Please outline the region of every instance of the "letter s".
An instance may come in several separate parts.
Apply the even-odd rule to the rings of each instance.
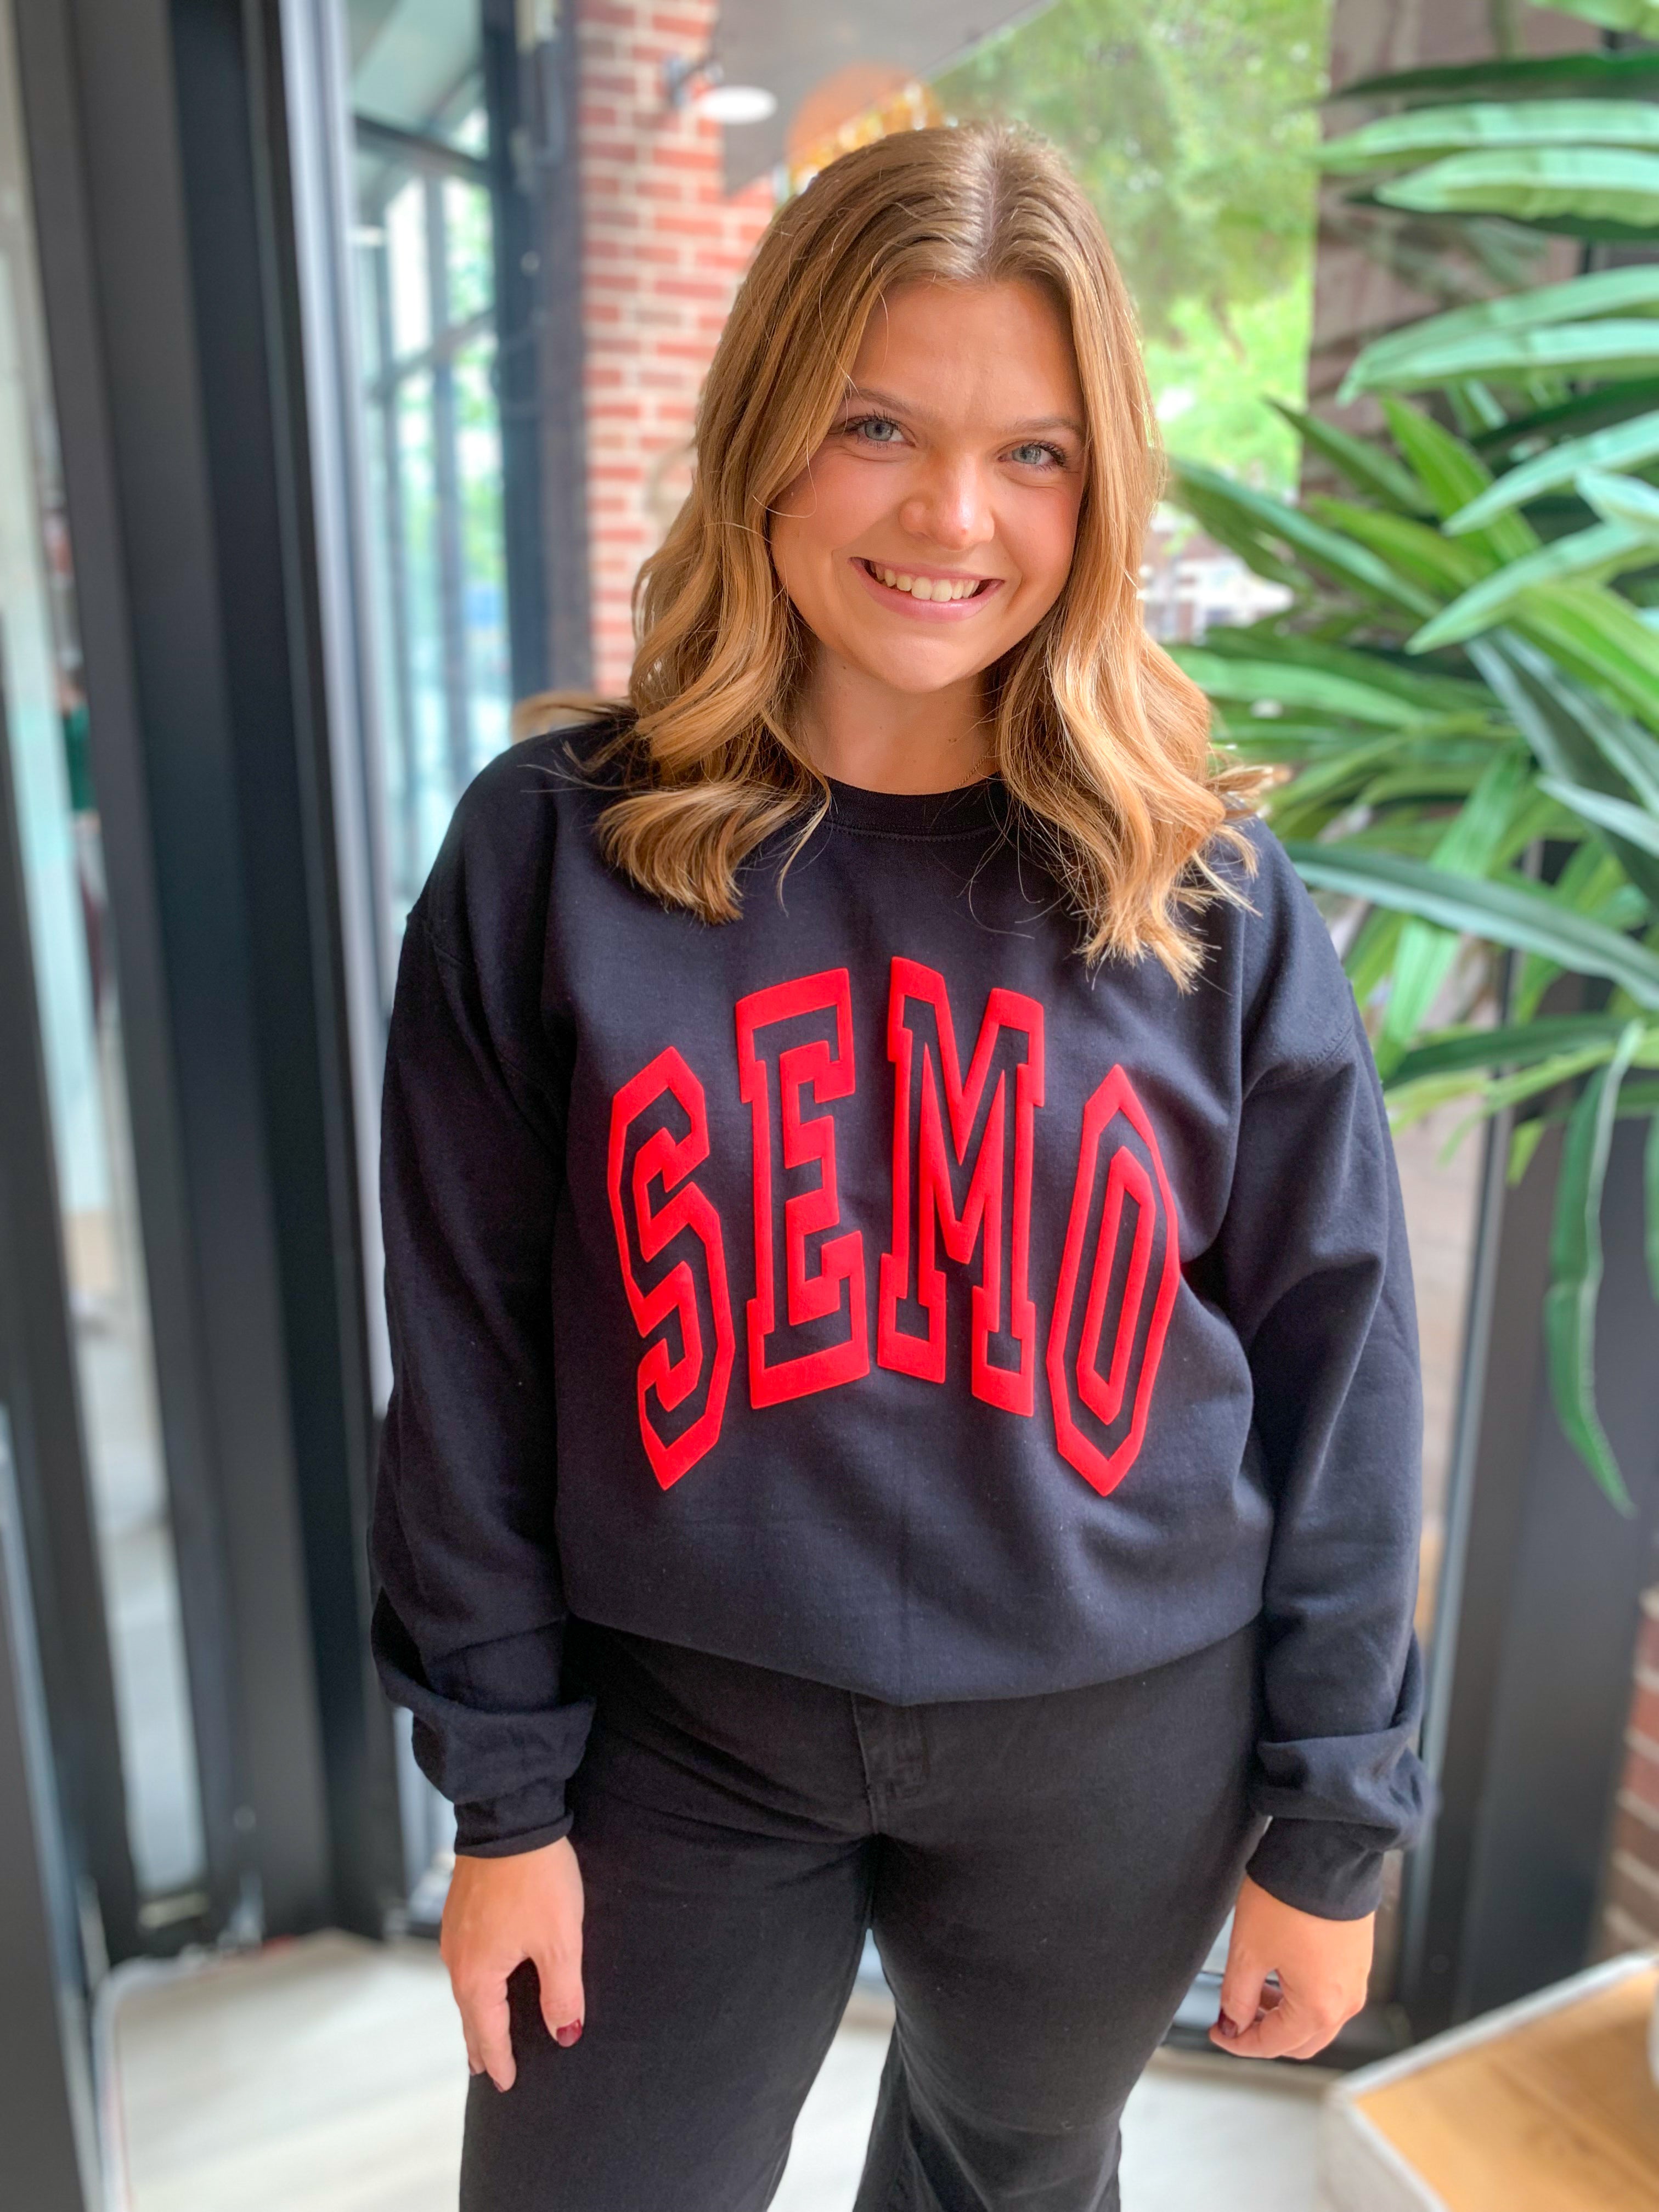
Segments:
[[[647,1344],[637,1367],[637,1414],[645,1451],[658,1483],[665,1491],[710,1449],[719,1437],[734,1358],[734,1337],[720,1220],[707,1194],[690,1177],[710,1152],[703,1087],[677,1049],[669,1047],[622,1087],[612,1099],[608,1152],[608,1190],[624,1287],[635,1327]],[[702,1407],[686,1425],[672,1430],[663,1417],[686,1404],[702,1386]],[[642,1281],[641,1270],[678,1243],[681,1255],[655,1281]],[[713,1331],[712,1355],[705,1339],[704,1315]],[[654,1109],[665,1110],[652,1126],[641,1127]],[[687,1125],[678,1136],[670,1124],[677,1117]]]

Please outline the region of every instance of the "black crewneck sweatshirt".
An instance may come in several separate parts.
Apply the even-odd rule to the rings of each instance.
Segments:
[[[572,774],[561,734],[512,748],[471,783],[408,923],[393,1004],[385,1083],[381,1188],[393,1374],[373,1513],[374,1651],[388,1693],[413,1710],[421,1766],[457,1807],[459,1850],[488,1855],[531,1849],[568,1831],[562,1788],[580,1759],[590,1709],[561,1691],[560,1644],[570,1615],[903,1704],[1030,1695],[1149,1670],[1263,1618],[1263,1719],[1252,1797],[1270,1820],[1250,1872],[1285,1902],[1337,1918],[1373,1908],[1384,1851],[1417,1832],[1426,1787],[1413,1752],[1421,1676],[1412,1628],[1420,1486],[1420,1393],[1411,1278],[1397,1176],[1378,1083],[1354,999],[1320,915],[1272,833],[1252,819],[1255,877],[1222,854],[1253,910],[1218,901],[1198,918],[1204,968],[1186,994],[1152,957],[1085,968],[1077,924],[1000,779],[925,796],[831,786],[831,811],[784,871],[796,829],[770,837],[740,869],[741,918],[714,927],[656,902],[604,864],[592,826],[609,794]]]

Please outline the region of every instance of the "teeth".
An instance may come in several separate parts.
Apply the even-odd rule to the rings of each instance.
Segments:
[[[933,580],[872,564],[875,573],[889,587],[906,592],[920,601],[957,601],[973,595],[979,586],[975,580]]]

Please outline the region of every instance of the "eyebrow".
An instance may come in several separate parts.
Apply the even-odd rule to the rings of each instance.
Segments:
[[[849,382],[845,397],[848,402],[864,401],[887,407],[896,414],[908,415],[923,422],[938,419],[922,407],[875,388],[859,386]],[[1059,415],[1026,419],[1006,427],[1008,434],[1020,434],[1048,429],[1067,429],[1081,441],[1085,434],[1082,425],[1069,416]]]

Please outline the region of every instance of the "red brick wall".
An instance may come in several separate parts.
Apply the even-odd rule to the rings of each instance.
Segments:
[[[739,279],[775,204],[769,183],[762,179],[730,199],[722,193],[720,128],[667,102],[663,66],[672,55],[696,58],[707,50],[716,13],[714,0],[681,0],[671,8],[631,0],[580,0],[578,30],[580,105],[579,141],[584,237],[582,288],[586,353],[587,481],[596,688],[610,696],[624,689],[632,653],[630,595],[640,562],[659,541],[685,490],[695,401]]]
[[[1659,1586],[1645,1593],[1636,1656],[1634,1686],[1626,1736],[1626,1759],[1616,1802],[1611,1850],[1604,1883],[1599,1953],[1607,1957],[1635,1947],[1659,1943]]]

